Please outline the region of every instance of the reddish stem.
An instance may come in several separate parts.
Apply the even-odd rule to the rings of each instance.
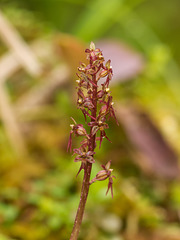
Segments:
[[[87,162],[86,166],[84,170],[84,176],[81,191],[81,195],[79,204],[73,228],[71,235],[70,240],[77,240],[78,238],[79,233],[83,217],[86,203],[89,191],[90,183],[89,185],[91,172],[92,167],[92,163]],[[92,99],[94,107],[91,111],[92,119],[91,121],[96,121],[97,103],[97,89],[96,76],[95,73],[92,77],[93,85],[93,95]],[[96,141],[95,143],[96,135],[92,136],[92,126],[90,130],[89,150],[90,151],[94,151],[96,143]]]

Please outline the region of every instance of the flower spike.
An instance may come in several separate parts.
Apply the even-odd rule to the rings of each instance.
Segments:
[[[108,180],[108,185],[106,195],[110,191],[113,198],[113,178],[116,178],[112,174],[113,169],[110,168],[111,162],[110,160],[106,165],[102,165],[102,170],[97,173],[95,177],[91,180],[90,179],[92,167],[95,162],[95,148],[97,147],[97,143],[99,140],[99,148],[102,146],[104,137],[111,142],[106,133],[106,131],[109,127],[107,122],[111,117],[115,119],[118,125],[113,106],[113,100],[110,91],[109,84],[112,78],[113,74],[110,60],[105,62],[102,52],[98,47],[97,49],[92,41],[90,47],[85,50],[87,60],[87,64],[81,62],[78,70],[76,83],[77,95],[77,107],[82,113],[84,115],[86,127],[81,124],[76,123],[75,118],[71,118],[73,123],[69,126],[71,127],[68,143],[67,150],[72,150],[72,137],[82,137],[83,139],[80,143],[80,147],[73,149],[73,155],[75,155],[74,162],[80,162],[80,167],[76,176],[83,170],[84,175],[83,179],[80,202],[70,240],[74,240],[78,238],[81,223],[88,194],[90,185],[95,182],[98,181]],[[102,84],[97,83],[100,80],[105,80]]]

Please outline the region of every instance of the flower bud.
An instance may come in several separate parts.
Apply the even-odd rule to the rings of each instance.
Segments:
[[[86,70],[86,64],[82,63],[81,63],[79,68],[78,66],[78,70],[81,72],[85,72]]]
[[[108,172],[106,170],[102,170],[98,172],[95,178],[96,178],[97,181],[102,181],[108,178],[109,176]]]
[[[108,60],[105,65],[106,68],[109,69],[112,67],[110,65],[111,61],[112,60]]]
[[[93,51],[95,50],[95,45],[92,41],[90,44],[90,50],[94,50]]]
[[[87,135],[86,131],[82,126],[78,126],[76,132],[79,136],[83,136]]]
[[[98,126],[93,126],[92,129],[91,133],[93,137],[95,134],[96,134],[99,129]]]
[[[110,170],[111,160],[110,161],[108,161],[108,163],[105,165],[105,167],[107,170]],[[111,170],[113,170],[111,169]],[[112,171],[111,172],[112,172]]]
[[[107,113],[107,106],[105,105],[103,105],[100,110],[99,113],[99,115],[103,115]]]
[[[108,74],[108,70],[102,70],[99,75],[100,78],[106,77]]]
[[[99,64],[99,60],[96,60],[92,63],[95,65]]]
[[[98,99],[103,97],[104,93],[104,91],[102,90],[100,90],[97,95],[97,97]]]

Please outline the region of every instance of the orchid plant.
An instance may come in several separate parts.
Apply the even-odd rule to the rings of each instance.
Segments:
[[[79,205],[70,239],[71,240],[77,240],[79,234],[89,190],[91,184],[97,181],[109,180],[106,195],[111,189],[111,194],[113,198],[113,178],[116,178],[112,174],[113,169],[110,168],[111,160],[105,165],[101,165],[103,170],[99,171],[95,177],[90,181],[92,166],[95,162],[94,156],[95,152],[94,151],[99,141],[99,149],[104,138],[111,142],[107,136],[106,131],[109,127],[107,121],[111,117],[113,117],[118,125],[113,106],[112,96],[110,94],[109,84],[113,74],[111,64],[110,66],[111,61],[109,60],[104,64],[104,59],[101,49],[95,48],[95,44],[91,41],[90,48],[85,50],[89,64],[87,66],[83,63],[79,64],[77,76],[78,76],[77,85],[77,105],[84,115],[86,125],[89,129],[89,134],[82,124],[77,124],[75,120],[71,118],[74,123],[70,125],[71,129],[67,150],[73,151],[72,150],[72,136],[83,137],[79,148],[73,149],[75,156],[74,162],[81,162],[81,165],[77,175],[84,169],[84,174]],[[104,83],[100,84],[98,83],[101,78],[105,79]]]

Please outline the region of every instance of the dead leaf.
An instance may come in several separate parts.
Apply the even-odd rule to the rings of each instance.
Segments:
[[[159,130],[156,125],[150,118],[146,113],[136,107],[127,105],[125,106],[119,104],[117,108],[117,117],[120,121],[125,130],[127,136],[135,148],[136,154],[136,160],[138,164],[142,167],[142,169],[157,176],[162,177],[169,179],[177,178],[179,174],[178,158],[175,152],[168,143]]]
[[[100,48],[103,52],[103,57],[104,55],[105,60],[111,60],[111,63],[113,71],[113,78],[111,83],[114,84],[118,84],[119,82],[123,82],[133,78],[143,71],[145,64],[145,60],[141,54],[136,51],[131,49],[130,47],[119,41],[111,40],[102,40],[96,44],[96,47]]]

